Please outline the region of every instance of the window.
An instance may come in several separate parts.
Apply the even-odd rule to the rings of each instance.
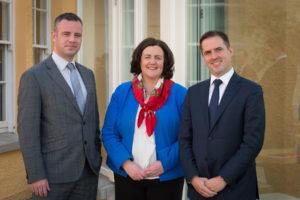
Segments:
[[[12,102],[13,94],[13,85],[12,87],[13,79],[13,61],[12,34],[12,1],[8,0],[0,0],[0,19],[1,23],[0,28],[0,132],[12,131],[13,125],[13,106]]]
[[[46,57],[50,52],[50,1],[48,0],[34,0],[32,1],[32,5],[33,29],[33,53],[34,63],[38,63]]]
[[[199,40],[201,35],[206,32],[210,30],[219,30],[224,31],[224,0],[208,0],[203,1],[199,0],[188,0],[187,3],[187,68],[188,78],[187,86],[190,86],[194,84],[199,81],[207,78],[209,74],[207,67],[203,63],[199,49]]]
[[[132,76],[130,72],[130,66],[131,56],[133,51],[134,45],[134,0],[125,0],[123,1],[122,2],[122,31],[121,50],[122,48],[121,57],[121,65],[122,63],[121,70],[121,76],[122,81],[131,80]]]

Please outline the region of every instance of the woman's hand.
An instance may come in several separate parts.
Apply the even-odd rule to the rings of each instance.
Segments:
[[[146,168],[144,172],[145,172],[146,177],[153,177],[160,176],[163,172],[164,171],[161,161],[156,161],[154,162]]]
[[[145,172],[136,164],[130,160],[126,160],[122,166],[125,171],[130,177],[132,179],[136,181],[137,181],[141,180],[145,178]]]

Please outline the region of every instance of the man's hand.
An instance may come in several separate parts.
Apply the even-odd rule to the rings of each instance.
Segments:
[[[217,192],[210,190],[205,184],[206,180],[207,181],[209,180],[206,178],[195,176],[194,176],[191,181],[191,183],[196,191],[204,197],[206,197],[206,198],[215,196],[217,193]]]
[[[162,165],[161,161],[156,161],[154,162],[145,169],[145,175],[148,177],[154,177],[158,176],[162,174],[164,170]]]
[[[32,192],[37,196],[43,197],[47,197],[48,193],[49,190],[50,192],[50,188],[48,182],[48,180],[47,179],[43,179],[32,183],[31,186]]]
[[[122,166],[123,168],[130,177],[132,179],[138,181],[144,179],[145,175],[144,171],[136,164],[130,160],[126,160],[123,164]]]
[[[212,178],[206,181],[205,182],[205,186],[211,190],[211,191],[218,192],[222,191],[225,187],[226,186],[226,182],[224,180],[221,176],[217,176],[217,177]]]

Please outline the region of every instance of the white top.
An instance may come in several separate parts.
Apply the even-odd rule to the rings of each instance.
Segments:
[[[226,88],[231,78],[234,73],[234,71],[232,67],[229,71],[222,76],[218,78],[213,75],[211,75],[210,84],[209,92],[208,105],[209,103],[214,89],[214,85],[213,83],[215,79],[219,79],[222,80],[222,84],[220,84],[219,89],[219,103],[220,103],[223,96]]]
[[[138,114],[141,110],[141,106],[139,106],[136,117],[135,124],[135,129],[133,143],[132,149],[133,159],[134,163],[138,164],[142,169],[146,169],[149,165],[156,161],[156,151],[155,136],[154,131],[150,138],[147,134],[146,130],[145,119],[143,121],[139,129],[137,126]],[[157,177],[150,177],[150,179],[159,178]]]
[[[141,110],[141,106],[139,105],[136,116],[135,124],[135,128],[133,142],[132,150],[133,158],[134,163],[138,164],[142,169],[145,169],[150,165],[157,160],[156,155],[155,132],[149,137],[146,130],[145,117],[140,127],[138,129],[137,124],[137,122],[140,110]],[[162,83],[163,85],[163,79],[160,79],[155,87],[157,89],[159,88]],[[145,179],[156,179],[160,177],[158,177],[149,177]],[[142,77],[137,77],[140,78]]]
[[[52,58],[54,61],[60,72],[71,89],[73,93],[74,93],[71,82],[70,77],[70,71],[67,67],[67,65],[69,62],[58,55],[54,52],[52,52]],[[79,78],[79,80],[84,97],[84,101],[86,101],[87,91],[83,81],[79,72],[77,69],[77,67],[75,67],[76,72]],[[75,65],[73,66],[76,66],[74,61],[70,62]]]

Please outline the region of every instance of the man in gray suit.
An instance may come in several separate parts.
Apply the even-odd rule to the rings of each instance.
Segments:
[[[94,76],[91,70],[81,65],[73,60],[80,48],[82,39],[82,21],[78,16],[72,13],[65,13],[58,16],[55,20],[54,30],[52,35],[53,43],[53,54],[40,63],[27,70],[21,77],[18,101],[18,131],[20,138],[20,145],[24,160],[28,181],[31,185],[34,199],[73,200],[73,199],[88,200],[96,199],[99,171],[101,163],[99,120]]]

